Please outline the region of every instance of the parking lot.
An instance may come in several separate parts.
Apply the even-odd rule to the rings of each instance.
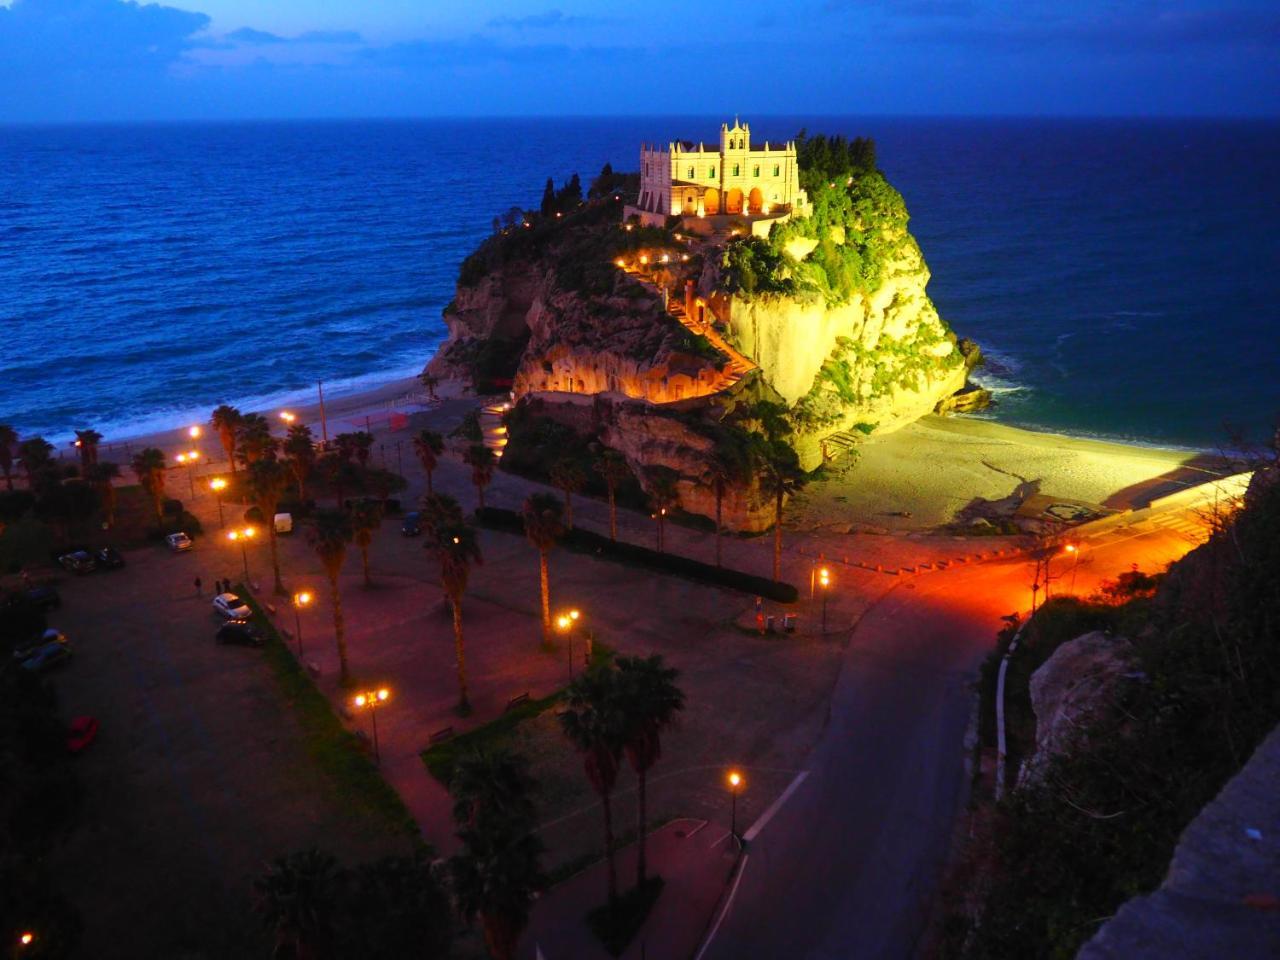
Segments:
[[[260,651],[213,643],[219,620],[211,607],[212,580],[231,571],[213,568],[212,544],[204,539],[189,553],[173,554],[159,547],[128,552],[126,569],[62,578],[63,607],[50,613],[50,624],[68,635],[74,652],[71,661],[52,674],[64,718],[90,713],[102,722],[97,740],[77,761],[84,780],[85,804],[78,829],[52,854],[52,867],[85,918],[84,957],[136,957],[195,958],[266,956],[269,942],[250,913],[250,883],[271,856],[318,844],[351,863],[409,849],[409,840],[385,822],[353,806],[313,762],[296,721]],[[197,575],[205,581],[199,598],[192,583]]]

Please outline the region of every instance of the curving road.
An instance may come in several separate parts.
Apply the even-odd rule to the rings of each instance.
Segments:
[[[810,757],[807,777],[749,842],[737,882],[698,960],[870,960],[910,958],[922,931],[961,798],[964,773],[963,740],[972,703],[972,682],[982,657],[990,650],[1002,616],[1028,603],[1031,572],[1026,561],[951,569],[903,583],[867,612],[854,631],[834,694],[828,727]],[[1138,562],[1151,571],[1187,551],[1193,519],[1168,516],[1112,530],[1090,545],[1076,575],[1080,594]]]

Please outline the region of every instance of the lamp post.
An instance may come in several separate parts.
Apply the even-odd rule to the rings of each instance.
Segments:
[[[729,772],[727,780],[731,797],[731,834],[735,839],[739,839],[736,828],[736,802],[737,796],[745,780],[738,771],[734,770]]]
[[[581,616],[580,611],[575,608],[558,615],[556,619],[557,630],[566,636],[568,645],[568,657],[569,679],[573,680],[573,641],[574,631]],[[587,665],[589,666],[590,651],[586,655]]]
[[[1076,572],[1077,570],[1080,552],[1079,546],[1073,543],[1069,543],[1064,547],[1064,551],[1073,557],[1071,572],[1070,593],[1074,596],[1075,588]]]
[[[222,491],[227,487],[227,482],[224,478],[218,477],[210,481],[210,489],[214,492],[217,502],[219,518],[219,527],[224,529],[225,525],[223,514],[222,501]]]
[[[303,651],[302,630],[300,620],[300,610],[310,604],[312,597],[312,593],[305,591],[301,591],[294,594],[292,598],[295,614],[295,623],[297,642],[298,656],[300,661],[303,655]]]
[[[250,525],[241,529],[229,531],[227,535],[227,539],[232,542],[238,542],[241,548],[244,580],[247,587],[250,580],[247,564],[247,556],[246,543],[255,536],[256,532],[255,528]]]
[[[357,709],[367,708],[370,713],[375,754],[375,760],[380,766],[380,753],[376,721],[376,709],[378,705],[387,701],[389,697],[389,692],[386,687],[357,694],[352,701]]]
[[[194,482],[194,469],[196,462],[200,456],[199,452],[193,449],[185,452],[177,454],[175,458],[178,464],[187,466],[188,474],[190,494],[193,500],[195,499]]]
[[[831,583],[830,570],[826,567],[822,567],[818,572],[818,583],[822,593],[822,632],[824,636],[827,631],[827,605],[828,595]]]

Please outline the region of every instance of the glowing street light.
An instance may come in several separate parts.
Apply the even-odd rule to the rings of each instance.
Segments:
[[[193,425],[186,431],[189,437],[194,440],[198,439],[202,434],[202,428],[198,425]]]
[[[226,538],[233,543],[239,542],[241,548],[243,568],[244,580],[247,586],[250,580],[247,564],[247,555],[246,544],[255,536],[256,532],[255,528],[251,526],[247,526],[241,529],[229,531]]]
[[[36,939],[34,934],[29,931],[23,931],[18,938],[18,943],[20,947],[26,947],[31,945]]]
[[[555,624],[557,631],[566,636],[568,645],[568,655],[569,677],[572,682],[573,676],[573,640],[574,632],[581,618],[580,610],[574,608],[559,614],[556,618]],[[589,639],[584,655],[584,667],[590,668],[591,644]]]
[[[357,694],[353,699],[354,706],[358,709],[367,708],[370,713],[376,762],[380,765],[380,753],[376,721],[376,708],[387,701],[389,697],[389,691],[386,687]]]
[[[824,636],[827,631],[827,604],[828,594],[832,581],[831,575],[829,569],[824,566],[818,572],[818,585],[822,592],[822,632]]]
[[[175,459],[179,465],[186,465],[188,468],[188,474],[190,493],[193,500],[195,499],[194,482],[193,474],[195,465],[200,456],[199,452],[193,449],[176,455]]]
[[[739,793],[745,782],[743,776],[736,770],[731,770],[727,776],[727,781],[731,797],[731,834],[735,839],[739,839],[736,828],[736,800]]]
[[[307,591],[301,591],[293,594],[292,600],[295,613],[295,623],[299,661],[303,654],[302,630],[300,622],[300,613],[301,609],[309,605],[313,598],[312,594]]]
[[[1071,576],[1071,582],[1070,591],[1074,596],[1076,574],[1081,551],[1078,545],[1074,543],[1067,543],[1064,548],[1064,553],[1073,557]]]
[[[288,425],[292,425],[297,420],[297,416],[293,413],[288,411],[281,411],[279,414],[280,419],[284,421]]]
[[[222,492],[227,486],[227,481],[223,478],[217,477],[210,480],[209,487],[214,493],[217,501],[219,517],[219,528],[225,527],[222,504]]]

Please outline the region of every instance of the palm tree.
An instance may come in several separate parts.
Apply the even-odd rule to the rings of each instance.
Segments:
[[[305,484],[315,466],[316,458],[314,439],[311,429],[306,424],[294,423],[289,427],[287,437],[283,444],[283,451],[286,456],[286,462],[294,477],[297,487],[299,501],[305,501]]]
[[[384,513],[381,503],[362,501],[351,510],[354,541],[361,553],[364,584],[366,588],[372,587],[372,583],[369,571],[368,550],[374,535],[381,525]]]
[[[470,446],[464,455],[464,462],[472,467],[472,481],[477,490],[478,500],[478,509],[482,511],[485,507],[484,496],[484,488],[491,482],[497,459],[493,451],[481,443],[475,443]]]
[[[550,551],[565,531],[559,502],[553,495],[544,493],[530,494],[523,505],[522,516],[525,533],[529,541],[539,553],[542,631],[544,645],[550,647],[552,643],[549,601],[548,557]]]
[[[581,491],[586,483],[587,477],[579,461],[575,458],[566,456],[556,461],[550,469],[550,478],[553,485],[564,492],[565,502],[565,526],[569,529],[573,528],[572,494]]]
[[[163,502],[165,490],[165,476],[166,466],[164,454],[158,449],[149,447],[132,456],[131,467],[144,491],[149,495],[152,501],[158,525],[163,525]]]
[[[210,424],[216,429],[234,475],[237,470],[236,450],[237,442],[237,431],[243,416],[237,408],[224,404],[214,409],[211,415]]]
[[[440,434],[424,429],[413,439],[413,446],[426,474],[427,486],[427,494],[433,494],[433,473],[444,450],[444,441]]]
[[[430,399],[437,399],[436,388],[439,383],[439,378],[431,374],[424,371],[418,378],[428,392]]]
[[[420,523],[428,546],[434,545],[439,539],[441,531],[447,528],[464,525],[465,521],[463,510],[456,499],[446,494],[427,494],[421,500]]]
[[[278,441],[272,436],[270,424],[262,414],[251,413],[242,416],[236,430],[236,442],[239,456],[244,465],[249,466],[262,459],[274,456]]]
[[[361,468],[367,468],[369,461],[374,440],[373,435],[365,431],[360,431],[350,435],[353,453],[357,462]]]
[[[352,541],[353,531],[349,514],[343,510],[327,509],[317,511],[311,531],[311,542],[323,565],[329,581],[336,641],[339,659],[341,684],[345,686],[350,683],[339,582],[339,577],[346,555],[347,545]]]
[[[22,441],[18,446],[18,450],[28,482],[29,489],[34,489],[37,478],[45,469],[51,465],[51,454],[54,448],[48,441],[38,436]]]
[[[12,469],[14,458],[14,449],[18,443],[18,432],[10,425],[0,423],[0,470],[3,474],[8,490],[13,491]]]
[[[617,541],[617,524],[616,493],[619,486],[631,476],[630,468],[621,453],[607,448],[594,464],[595,469],[606,485],[609,509],[611,540]]]
[[[772,574],[775,581],[780,579],[783,508],[786,496],[796,491],[803,484],[804,476],[794,449],[783,440],[756,437],[754,460],[760,471],[760,487],[775,499],[775,512]]]
[[[454,816],[463,850],[448,862],[459,911],[469,924],[479,915],[488,949],[497,960],[512,960],[528,920],[534,893],[546,883],[538,864],[543,847],[535,832],[536,812],[530,795],[537,785],[528,774],[527,763],[516,755],[501,749],[460,757],[450,780],[450,791],[454,798]]]
[[[646,793],[647,772],[661,756],[661,734],[675,720],[675,714],[684,708],[684,693],[674,684],[679,671],[665,666],[661,655],[654,654],[648,657],[618,657],[617,663],[622,711],[626,721],[624,750],[638,779],[638,840],[637,885],[643,885],[646,878],[647,799]]]
[[[90,467],[86,480],[92,484],[97,492],[104,514],[104,521],[107,528],[114,526],[117,497],[113,481],[120,476],[121,472],[117,464],[107,461],[98,461]]]
[[[660,465],[649,468],[646,474],[649,488],[648,495],[656,523],[658,552],[663,552],[665,548],[665,521],[668,512],[678,506],[680,502],[678,487],[679,474],[674,469]]]
[[[254,881],[255,911],[275,936],[276,946],[273,956],[290,956],[298,960],[315,960],[328,956],[335,937],[334,917],[341,904],[339,892],[340,872],[337,861],[330,855],[313,848],[274,859],[265,875]]]
[[[608,864],[608,895],[611,908],[617,901],[617,877],[614,850],[611,798],[620,768],[620,757],[626,730],[625,719],[620,708],[618,671],[610,665],[593,669],[575,678],[566,691],[566,710],[560,714],[562,731],[573,746],[582,756],[585,773],[593,788],[600,796],[603,810],[606,859]]]
[[[288,468],[273,457],[251,461],[248,466],[249,490],[262,516],[263,523],[267,529],[274,579],[274,592],[278,595],[283,595],[285,591],[280,572],[276,526],[274,520],[280,500],[288,486],[289,480]]]
[[[82,475],[86,475],[91,467],[98,462],[98,446],[103,438],[100,433],[92,429],[76,430],[75,434],[77,438],[76,444],[80,459]]]
[[[475,530],[471,525],[463,524],[440,529],[436,541],[428,545],[435,551],[440,562],[442,587],[452,607],[456,662],[459,687],[458,713],[465,716],[471,712],[467,689],[461,601],[468,582],[471,565],[483,562]]]
[[[722,438],[712,449],[708,465],[708,471],[716,497],[715,516],[715,564],[718,568],[722,563],[722,511],[724,495],[728,487],[743,480],[750,474],[750,464],[746,446],[738,436]]]

